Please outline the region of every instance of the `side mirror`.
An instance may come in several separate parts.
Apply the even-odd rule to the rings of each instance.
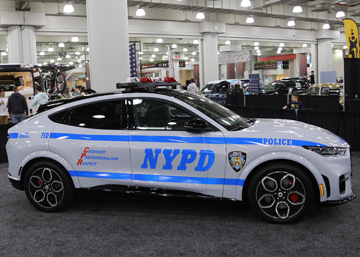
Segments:
[[[184,123],[184,125],[185,131],[190,132],[196,133],[200,133],[202,132],[211,130],[208,123],[206,121],[199,119],[194,119]]]

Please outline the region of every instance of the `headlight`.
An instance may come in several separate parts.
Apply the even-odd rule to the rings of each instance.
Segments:
[[[308,150],[309,150],[326,157],[331,156],[344,156],[346,153],[347,148],[339,147],[327,147],[309,146],[304,146],[302,147]]]

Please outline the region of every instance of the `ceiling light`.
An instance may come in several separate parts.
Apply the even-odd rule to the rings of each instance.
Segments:
[[[280,47],[284,47],[284,43],[280,43],[279,45]]]
[[[338,11],[336,14],[336,18],[338,18],[345,17],[345,13],[342,11]]]
[[[348,49],[348,46],[343,46],[343,49]]]
[[[196,59],[191,59],[192,62],[196,61],[194,60]]]
[[[158,52],[159,50],[159,48],[154,48],[154,52]]]
[[[142,60],[143,58],[144,57],[139,57],[139,60]]]
[[[261,52],[260,52],[256,54],[259,56],[261,56]]]
[[[40,52],[41,57],[42,56],[46,54],[44,52]]]
[[[139,17],[144,16],[145,16],[145,12],[144,9],[140,8],[138,10],[137,8],[136,15],[137,16],[141,16]]]
[[[65,47],[64,43],[59,43],[58,47],[63,48]]]
[[[294,6],[293,11],[293,13],[301,13],[302,11],[302,7],[300,6]]]
[[[154,61],[154,59],[150,59],[150,61]]]
[[[196,52],[192,52],[192,55],[196,55]]]
[[[189,49],[185,48],[184,47],[183,52],[187,52],[188,50]]]
[[[195,40],[194,39],[193,44],[199,44],[199,40]]]
[[[217,54],[220,54],[220,52],[217,52]]]
[[[189,62],[184,62],[187,64],[189,64]]]
[[[256,46],[255,45],[254,50],[258,50],[259,48],[260,47]]]
[[[75,51],[75,55],[80,55],[81,53],[77,51],[76,53]]]
[[[189,59],[187,58],[189,57],[184,57],[185,60]]]
[[[280,54],[282,52],[278,50],[277,53],[278,54]]]
[[[1,52],[1,56],[6,56],[8,54],[5,52]]]
[[[155,58],[157,56],[154,54],[150,56],[152,57],[150,58]]]
[[[254,42],[254,46],[259,46],[259,43],[258,42]]]
[[[84,66],[80,65],[79,65],[80,68]]]
[[[251,4],[250,0],[242,0],[241,5],[241,7],[250,7],[251,5]]]
[[[157,41],[157,43],[163,43],[163,42],[162,38],[158,38]]]
[[[252,16],[248,16],[246,20],[246,23],[254,23],[254,18]]]
[[[43,65],[47,65],[49,63],[45,62],[44,61]]]
[[[259,49],[255,51],[258,53],[262,51]]]
[[[330,25],[327,23],[326,22],[323,26],[323,29],[330,29]]]
[[[38,64],[39,67],[43,66],[41,65],[43,64]]]
[[[73,62],[69,62],[69,65],[73,65]]]
[[[59,57],[59,58],[56,59],[59,61],[61,61],[63,59]]]
[[[226,44],[230,45],[231,43],[231,41],[227,40],[226,39],[225,44]]]
[[[177,48],[177,45],[176,44],[172,44],[172,48]]]
[[[81,63],[81,60],[79,58],[77,62],[80,63]]]
[[[305,43],[301,46],[303,47],[307,47],[307,44]]]
[[[199,11],[196,15],[196,19],[200,19],[198,20],[202,19],[205,19],[205,17],[204,13],[200,12]]]
[[[141,55],[144,53],[142,52],[137,53],[140,55]]]
[[[279,46],[278,51],[282,51],[282,47],[280,47]]]
[[[58,65],[60,63],[55,63],[55,65]]]
[[[70,4],[66,4],[64,7],[63,12],[66,13],[70,13],[74,12],[74,7]]]
[[[89,52],[89,47],[85,50]]]
[[[78,37],[72,37],[72,40],[70,41],[74,42],[78,42],[79,41]]]
[[[49,52],[53,52],[54,50],[54,48],[50,46],[48,49]]]
[[[66,55],[67,60],[68,59],[72,57],[70,55]]]
[[[54,60],[50,60],[50,63],[54,63],[55,61]]]
[[[294,20],[290,20],[289,22],[288,20],[287,26],[295,26],[295,21]]]
[[[333,47],[335,45],[332,44],[331,46]]]

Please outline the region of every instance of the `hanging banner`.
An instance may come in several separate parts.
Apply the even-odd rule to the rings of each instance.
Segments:
[[[130,69],[130,77],[136,77],[138,76],[137,71],[136,49],[136,43],[129,45],[129,51]]]
[[[174,67],[173,62],[171,49],[169,45],[168,46],[168,60],[169,72],[169,76],[171,77],[175,77],[174,74]]]
[[[345,33],[347,41],[348,49],[348,58],[360,58],[359,36],[359,32],[358,27],[355,21],[351,19],[347,18],[342,20],[344,21],[343,22],[345,27]]]

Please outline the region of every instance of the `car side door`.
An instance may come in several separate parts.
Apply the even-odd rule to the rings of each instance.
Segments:
[[[74,169],[69,172],[71,176],[78,177],[81,187],[91,187],[112,184],[131,185],[131,166],[129,148],[129,139],[127,127],[127,118],[125,105],[123,99],[113,99],[81,104],[53,114],[48,117],[58,124],[50,134],[50,151],[64,158]]]
[[[207,130],[200,133],[194,133],[186,131],[184,127],[185,123],[195,119],[200,119],[197,115],[175,102],[158,98],[142,97],[136,98],[128,99],[128,104],[132,105],[133,115],[132,128],[129,132],[130,138],[130,147],[134,186],[189,191],[200,193],[206,193],[218,196],[222,196],[223,190],[223,182],[214,178],[224,178],[226,150],[223,133],[220,131],[209,126]]]

